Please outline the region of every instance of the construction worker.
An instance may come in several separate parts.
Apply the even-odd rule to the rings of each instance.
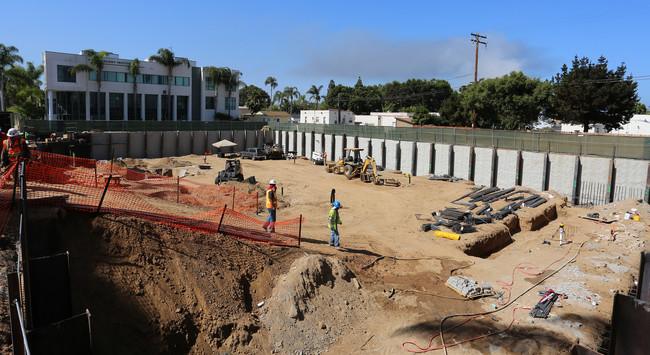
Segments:
[[[270,179],[269,186],[266,191],[266,206],[269,216],[266,220],[262,226],[264,230],[272,233],[275,232],[276,213],[277,207],[277,196],[276,192],[277,188],[275,179]]]
[[[20,137],[21,133],[15,128],[11,128],[7,133],[7,139],[3,141],[3,146],[2,151],[0,157],[2,164],[5,167],[12,163],[17,161],[21,158],[30,159],[30,152],[25,139]]]
[[[329,217],[328,224],[331,231],[331,237],[328,245],[338,248],[340,247],[339,239],[338,224],[342,224],[342,221],[340,219],[339,212],[338,210],[342,207],[340,201],[335,201],[332,205],[332,207],[329,213]]]

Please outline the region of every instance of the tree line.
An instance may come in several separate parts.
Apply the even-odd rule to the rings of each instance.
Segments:
[[[325,95],[322,85],[313,85],[302,95],[294,85],[278,91],[278,80],[270,75],[263,84],[270,88],[270,93],[254,85],[246,85],[241,79],[242,73],[227,67],[206,67],[208,81],[217,88],[224,84],[230,100],[234,91],[239,88],[239,101],[250,109],[252,114],[264,109],[296,113],[309,109],[336,109],[349,110],[357,114],[404,111],[413,113],[413,123],[420,125],[435,125],[503,129],[527,129],[541,116],[583,126],[585,132],[591,124],[601,123],[608,131],[628,122],[632,115],[647,113],[647,107],[639,101],[636,82],[627,74],[625,64],[609,70],[606,58],[600,57],[596,62],[576,56],[570,66],[564,65],[556,75],[549,80],[529,77],[517,70],[501,77],[481,80],[454,90],[446,80],[432,79],[410,79],[403,82],[395,81],[378,85],[364,85],[360,77],[353,87],[337,84],[331,79]],[[17,47],[0,44],[0,111],[17,112],[21,117],[44,118],[46,113],[42,82],[43,66],[27,62],[24,68]],[[170,119],[173,69],[181,65],[190,66],[188,59],[176,56],[170,49],[162,48],[147,59],[166,66],[168,75],[167,106],[162,119]],[[110,52],[90,50],[83,51],[88,63],[73,66],[70,73],[95,71],[100,95],[104,58]],[[136,57],[130,65],[129,74],[135,79],[140,73],[140,62]],[[232,107],[227,105],[228,114],[215,113],[215,120],[232,118]],[[133,117],[141,116],[133,103]],[[133,93],[137,94],[137,80],[133,80]],[[215,90],[215,100],[218,100],[219,90]],[[100,104],[97,116],[101,118]]]

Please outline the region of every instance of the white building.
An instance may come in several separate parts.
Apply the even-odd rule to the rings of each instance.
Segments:
[[[44,87],[47,99],[47,119],[52,120],[136,120],[159,121],[163,120],[186,121],[213,121],[216,112],[230,114],[233,118],[238,118],[238,88],[233,88],[229,99],[227,88],[222,84],[218,89],[218,96],[207,77],[205,68],[196,66],[196,61],[190,61],[190,67],[183,65],[174,68],[171,89],[171,115],[168,115],[168,108],[167,104],[168,76],[167,68],[161,64],[144,60],[140,61],[140,75],[136,78],[137,88],[137,96],[134,101],[134,92],[133,77],[128,73],[132,60],[120,59],[118,54],[111,54],[105,57],[101,83],[101,91],[97,100],[98,85],[96,79],[96,72],[77,72],[75,76],[70,74],[70,69],[78,64],[87,64],[86,55],[51,52],[45,51],[42,57],[45,70],[44,77]],[[100,114],[98,118],[97,107],[98,100],[100,104]]]
[[[646,114],[636,114],[631,117],[629,122],[625,124],[619,129],[612,130],[610,133],[614,134],[637,135],[650,135],[650,115]],[[561,123],[561,132],[583,132],[583,125],[577,125]],[[590,133],[607,133],[603,124],[591,124],[589,130]]]
[[[413,125],[412,121],[413,113],[401,112],[371,112],[370,115],[356,115],[355,124],[361,125],[376,126],[401,127],[412,127]]]
[[[332,124],[353,125],[355,121],[355,116],[353,112],[349,111],[341,110],[339,118],[339,111],[336,109],[331,109],[329,110],[301,110],[300,115],[300,123],[328,124]]]

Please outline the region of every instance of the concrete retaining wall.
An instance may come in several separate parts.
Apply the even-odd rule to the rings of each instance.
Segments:
[[[435,147],[434,175],[442,175],[451,173],[452,168],[450,168],[449,154],[451,150],[451,146],[447,144],[435,144],[434,149]]]
[[[474,183],[477,185],[488,186],[489,188],[492,184],[492,176],[493,178],[492,166],[494,151],[492,148],[474,148]]]
[[[214,154],[219,152],[219,149],[211,145],[221,140],[219,131],[209,131],[207,132],[206,145],[206,150],[213,153]]]
[[[377,165],[380,166],[385,167],[385,162],[383,158],[383,152],[382,147],[383,139],[373,138],[371,138],[372,157],[375,159]]]
[[[187,155],[192,154],[192,132],[188,131],[178,131],[178,141],[177,156],[183,156]]]
[[[192,153],[198,155],[202,155],[209,150],[206,149],[206,132],[204,131],[193,131],[192,134]]]
[[[417,151],[416,142],[406,141],[401,141],[400,144],[400,149],[401,153],[400,158],[400,169],[403,174],[407,174],[416,175],[416,161],[417,157],[416,155]]]
[[[234,147],[234,151],[237,152],[245,150],[246,146],[246,132],[244,131],[232,131],[233,135],[233,139],[232,141],[238,145]]]
[[[503,188],[510,188],[515,186],[517,175],[517,167],[518,151],[514,150],[509,150],[497,149],[497,165],[495,175],[496,173],[496,186]]]
[[[552,190],[569,197],[572,195],[574,177],[575,175],[575,166],[576,156],[572,155],[558,154],[549,154],[549,190]]]
[[[372,152],[370,151],[371,147],[369,138],[365,138],[359,137],[358,140],[358,148],[363,148],[364,150],[360,152],[360,154],[361,158],[365,160],[368,155],[372,156]]]
[[[162,157],[162,132],[146,132],[146,158],[158,158]],[[94,135],[93,138],[94,141]]]
[[[296,143],[297,141],[297,147],[296,152],[297,150],[297,155],[302,156],[306,156],[305,149],[305,133],[303,132],[297,132],[297,138]]]
[[[145,134],[144,132],[129,132],[129,157],[134,158],[146,158]]]
[[[431,154],[434,147],[433,143],[425,143],[417,142],[416,144],[417,150],[417,161],[415,175],[422,176],[431,174],[432,163]]]
[[[258,131],[245,131],[245,148],[263,147],[259,145],[256,143],[258,142],[257,135]]]
[[[386,161],[384,162],[384,166],[386,170],[400,170],[400,154],[399,150],[400,150],[399,146],[400,142],[395,140],[386,140],[385,143],[386,154],[385,152]]]
[[[469,158],[470,150],[470,146],[463,146],[455,145],[454,148],[454,161],[453,176],[460,178],[466,179],[470,180],[469,173],[469,164],[470,160]]]
[[[325,152],[327,155],[327,159],[332,161],[336,161],[337,160],[339,156],[333,151],[333,146],[332,141],[333,143],[332,135],[327,134],[326,136],[324,133],[324,146]]]
[[[92,144],[91,150],[92,158],[98,160],[105,160],[110,159],[110,153],[111,149],[110,144],[110,133],[94,133],[92,140],[93,146]]]
[[[177,154],[178,132],[162,132],[162,145],[161,147],[162,151],[162,156],[165,157],[177,156]]]
[[[305,156],[310,159],[314,150],[314,133],[312,132],[306,132],[305,135]]]
[[[523,186],[539,191],[543,190],[543,166],[545,155],[545,153],[522,152],[522,165],[521,169],[522,173],[521,180]]]
[[[339,135],[335,135],[334,139],[335,141],[335,151],[334,149],[337,158],[345,156],[344,147],[343,141],[344,142],[343,136]]]
[[[626,159],[615,159],[615,179],[614,200],[618,200],[630,198],[643,198],[645,188],[648,177],[649,162],[645,161]]]
[[[357,140],[355,136],[346,136],[346,147],[349,148],[360,148],[355,144],[357,144]]]
[[[233,136],[233,131],[220,131],[219,134],[219,140],[228,140],[236,143]],[[236,147],[231,147],[221,148],[220,151],[224,153],[228,153],[235,152],[241,150],[238,146],[234,146]]]

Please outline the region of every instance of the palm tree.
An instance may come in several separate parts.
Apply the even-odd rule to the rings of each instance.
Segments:
[[[269,76],[265,81],[265,86],[268,85],[270,85],[271,89],[270,97],[273,97],[273,89],[277,87],[278,86],[277,79],[273,77]]]
[[[97,52],[91,49],[88,49],[81,52],[87,57],[88,64],[80,64],[76,65],[70,69],[70,74],[75,76],[77,72],[90,72],[95,71],[97,75],[96,76],[96,80],[98,85],[97,98],[97,119],[101,119],[101,102],[100,98],[101,88],[102,74],[104,66],[103,58],[110,53],[106,51]]]
[[[189,59],[185,58],[177,58],[174,53],[170,50],[165,48],[160,48],[157,53],[157,55],[153,55],[148,58],[148,60],[161,64],[167,68],[168,72],[168,83],[167,98],[168,114],[167,119],[171,119],[171,88],[173,75],[173,69],[178,66],[185,64],[189,69],[190,65]]]
[[[316,109],[318,109],[318,105],[320,100],[321,100],[320,92],[323,87],[323,85],[321,85],[318,87],[317,87],[314,85],[310,86],[312,87],[305,93],[312,95],[311,96],[310,98],[315,100],[316,102]]]
[[[23,63],[23,59],[18,54],[18,49],[13,46],[6,46],[0,42],[0,111],[6,111],[5,96],[5,79],[4,75],[6,70],[14,67],[17,62]]]
[[[232,89],[235,88],[235,91],[242,83],[241,79],[240,78],[242,74],[238,71],[234,71],[229,69],[230,71],[227,82],[226,83],[228,91],[228,97],[229,101],[228,110],[228,114],[230,117],[231,109],[230,101],[232,94]]]
[[[26,67],[16,66],[7,70],[5,74],[6,88],[6,105],[8,111],[19,113],[21,117],[41,118],[45,115],[45,111],[43,90],[39,89],[43,82],[40,79],[44,71],[43,65],[36,66],[31,62],[27,62]]]
[[[230,69],[226,67],[222,67],[218,68],[213,66],[206,67],[207,72],[207,76],[209,77],[215,88],[215,115],[218,110],[218,97],[219,85],[226,84],[229,78],[230,73]]]
[[[137,101],[138,103],[137,96],[137,79],[140,74],[140,62],[138,58],[135,58],[131,63],[129,67],[129,72],[133,79],[133,109],[134,114],[133,116],[136,120],[138,116],[137,111]]]

